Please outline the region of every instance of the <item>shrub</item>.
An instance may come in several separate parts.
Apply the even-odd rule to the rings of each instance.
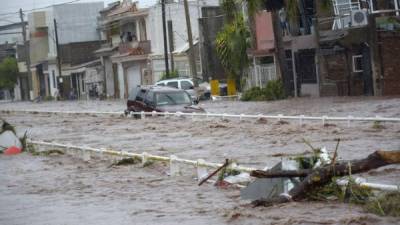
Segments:
[[[280,80],[274,80],[268,82],[265,89],[265,95],[268,101],[269,100],[277,100],[284,99],[286,98],[284,90],[282,81]]]
[[[244,101],[267,101],[278,100],[286,98],[282,82],[279,80],[275,80],[273,81],[269,81],[266,86],[265,88],[255,87],[252,88],[244,92],[242,97],[241,100]]]
[[[259,87],[254,87],[244,92],[241,99],[243,101],[262,101],[266,100],[265,97],[263,90]]]

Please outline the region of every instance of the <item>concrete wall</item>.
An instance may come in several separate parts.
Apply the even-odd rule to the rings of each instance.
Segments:
[[[157,4],[149,9],[149,18],[147,22],[147,34],[149,41],[151,39],[152,53],[156,55],[162,55],[164,50],[163,41],[163,35],[161,11],[161,4]],[[187,33],[185,15],[184,11],[184,7],[182,3],[172,3],[166,5],[166,20],[172,20],[174,33],[174,41],[175,49],[179,48],[187,43]],[[189,9],[191,17],[192,35],[194,41],[198,36],[198,26],[199,10],[197,6],[189,3]]]
[[[255,24],[256,40],[256,44],[257,50],[269,50],[274,49],[274,34],[273,29],[271,12],[268,12],[264,10],[260,12],[255,15]]]
[[[225,79],[225,72],[221,64],[216,51],[216,39],[217,35],[222,29],[224,25],[224,18],[220,16],[223,12],[220,7],[206,7],[202,8],[202,18],[200,21],[200,46],[201,55],[202,71],[203,79],[207,81],[212,77],[214,79]]]
[[[31,64],[33,65],[37,63],[47,59],[49,48],[49,35],[47,27],[43,26],[43,21],[44,22],[48,12],[46,11],[41,11],[39,12],[35,12],[28,14],[28,27],[30,27],[29,33],[30,45],[30,54]],[[40,23],[41,27],[37,27]],[[37,21],[36,20],[42,21],[41,23]]]
[[[115,94],[115,90],[114,77],[112,65],[111,59],[108,57],[102,57],[102,65],[104,65],[104,69],[106,74],[106,93],[107,97],[114,96]]]
[[[92,3],[85,3],[69,4],[59,5],[53,6],[53,15],[56,20],[59,21],[58,27],[59,39],[59,43],[62,44],[77,42],[83,42],[96,40],[100,40],[100,34],[97,30],[97,17],[99,13],[104,7],[104,2],[94,2]]]

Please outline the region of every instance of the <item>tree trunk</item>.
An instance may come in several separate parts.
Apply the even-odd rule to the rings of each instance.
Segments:
[[[396,151],[377,151],[371,154],[366,158],[358,160],[353,160],[345,162],[338,163],[334,165],[329,165],[313,170],[307,175],[303,181],[296,186],[286,195],[282,195],[278,197],[272,199],[264,200],[259,200],[254,202],[255,205],[269,205],[275,203],[282,203],[287,202],[293,200],[300,200],[304,198],[306,193],[316,188],[327,184],[332,181],[333,176],[344,176],[350,174],[355,174],[364,172],[384,166],[391,164],[400,164],[400,150]],[[300,170],[298,175],[303,175],[307,170]],[[286,171],[289,176],[290,175],[293,175],[293,171]],[[272,176],[274,174],[271,172],[267,173],[268,176]],[[283,175],[285,171],[280,171]],[[261,173],[255,173],[259,175]]]
[[[292,75],[289,72],[288,66],[286,61],[286,57],[284,44],[283,37],[283,32],[281,28],[279,14],[277,10],[275,10],[271,12],[272,16],[272,21],[274,34],[275,44],[276,64],[277,62],[281,73],[281,77],[283,82],[286,95],[291,95],[291,84],[290,80]]]
[[[311,169],[303,169],[301,170],[289,170],[273,171],[269,171],[257,170],[251,171],[250,176],[256,177],[259,178],[279,178],[286,177],[284,178],[301,177],[305,177],[309,175],[312,171]]]

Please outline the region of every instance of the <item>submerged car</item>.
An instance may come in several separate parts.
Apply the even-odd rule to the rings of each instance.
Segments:
[[[199,102],[193,100],[189,94],[184,90],[169,87],[153,86],[139,86],[134,88],[130,91],[127,103],[127,110],[124,112],[127,114],[130,112],[142,112],[140,111],[150,112],[154,111],[159,112],[178,112],[191,113],[196,112],[198,113],[205,112],[205,110],[195,105]]]

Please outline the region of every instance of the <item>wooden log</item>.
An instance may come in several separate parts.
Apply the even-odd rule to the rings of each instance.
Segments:
[[[332,178],[336,176],[343,176],[351,174],[355,174],[364,172],[384,166],[392,164],[396,164],[400,163],[400,150],[395,151],[377,151],[371,154],[366,158],[357,160],[353,160],[345,162],[337,163],[334,165],[329,165],[319,168],[315,169],[301,182],[296,186],[286,195],[282,195],[278,197],[272,199],[264,200],[259,200],[252,203],[255,205],[270,205],[274,203],[282,203],[294,200],[294,201],[303,199],[306,195],[306,193],[316,188],[327,184],[332,181]]]
[[[259,178],[279,178],[286,177],[284,178],[299,177],[305,177],[309,175],[312,171],[312,169],[303,169],[299,170],[285,170],[273,171],[267,170],[269,171],[257,170],[251,171],[250,176],[256,177]]]

